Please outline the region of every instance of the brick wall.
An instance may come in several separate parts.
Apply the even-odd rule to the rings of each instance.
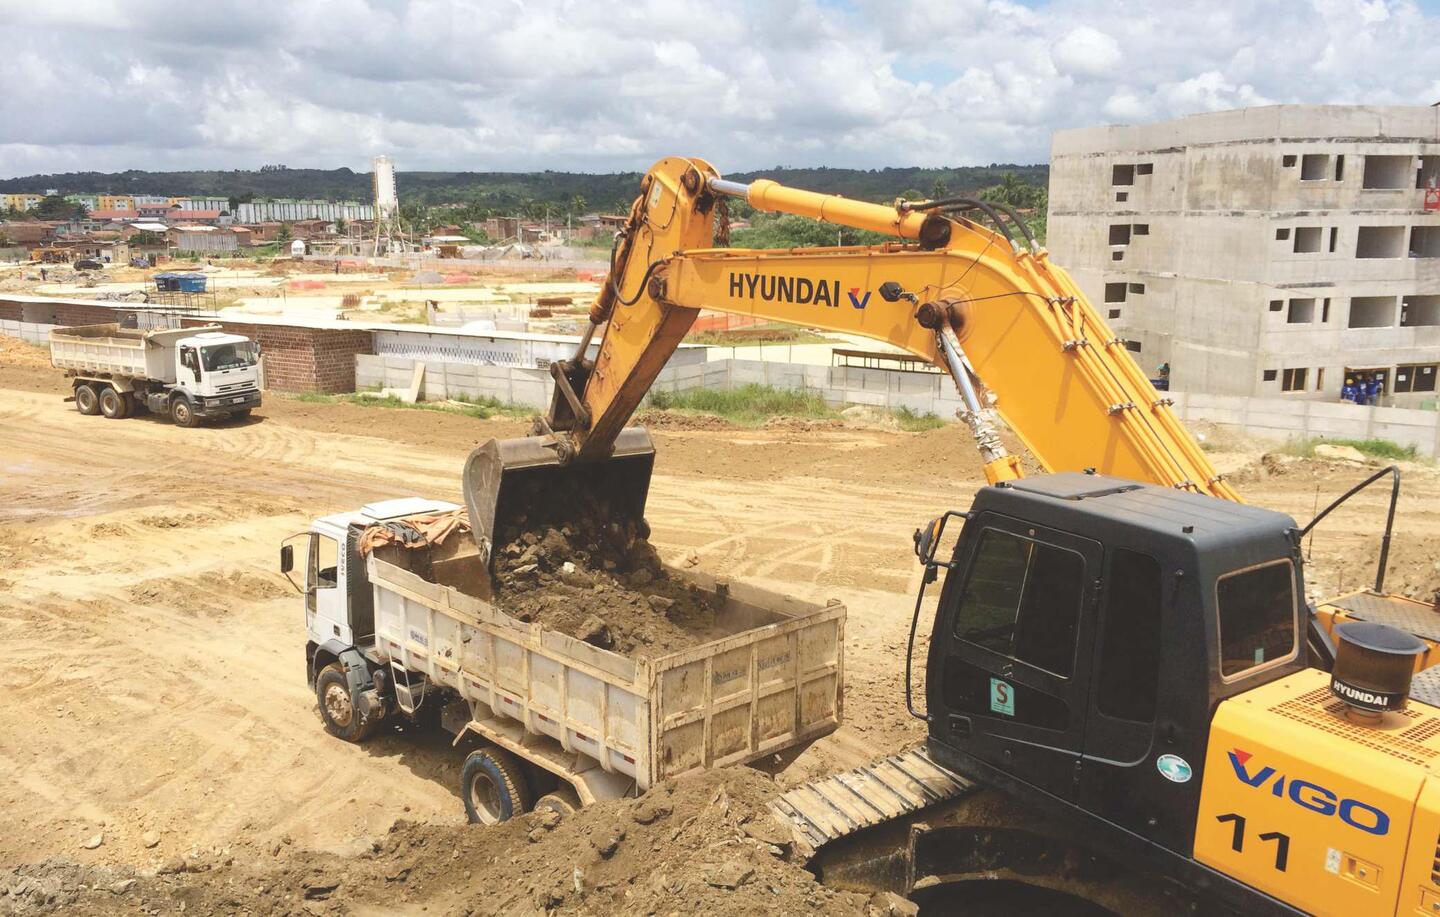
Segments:
[[[22,312],[23,307],[20,303],[11,301],[0,300],[0,320],[17,321],[23,321]]]
[[[219,321],[225,331],[243,335],[259,342],[263,356],[266,388],[272,391],[334,393],[352,392],[355,388],[355,355],[373,353],[373,332],[360,330],[329,329]],[[187,319],[183,323],[186,327],[214,322]]]

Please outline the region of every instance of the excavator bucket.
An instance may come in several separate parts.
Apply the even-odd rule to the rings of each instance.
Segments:
[[[640,426],[623,429],[607,459],[561,463],[547,437],[538,436],[488,441],[471,452],[464,467],[462,482],[472,530],[487,571],[492,569],[493,552],[529,527],[539,524],[557,526],[571,523],[611,529],[649,537],[643,516],[654,462],[654,444],[648,432]]]

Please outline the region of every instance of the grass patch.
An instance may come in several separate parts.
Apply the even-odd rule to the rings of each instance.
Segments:
[[[525,419],[534,415],[536,410],[520,405],[509,404],[487,396],[458,396],[447,402],[424,402],[408,403],[393,395],[381,397],[356,394],[337,394],[298,393],[287,396],[294,400],[309,403],[347,403],[370,407],[421,410],[459,414],[480,419],[488,419],[498,417]]]
[[[921,413],[903,406],[892,412],[900,430],[907,432],[924,432],[946,426],[946,421],[932,413]]]
[[[831,339],[807,329],[779,323],[765,323],[749,327],[730,330],[715,330],[688,333],[684,341],[688,343],[716,346],[762,346],[790,344],[835,343]]]
[[[1415,445],[1404,446],[1385,439],[1339,439],[1311,438],[1309,439],[1289,440],[1279,451],[1288,454],[1306,458],[1314,458],[1316,446],[1325,444],[1350,447],[1369,457],[1382,459],[1415,461],[1420,458]]]
[[[812,419],[825,419],[837,417],[838,413],[829,407],[817,392],[805,390],[780,389],[758,384],[749,384],[733,389],[715,389],[701,388],[678,392],[652,391],[649,397],[650,406],[664,410],[690,411],[712,414],[743,424],[755,424],[776,416],[785,416]]]

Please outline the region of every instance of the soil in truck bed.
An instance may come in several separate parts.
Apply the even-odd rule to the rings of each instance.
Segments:
[[[729,635],[716,619],[722,599],[667,572],[646,536],[648,528],[642,520],[626,519],[603,495],[547,482],[522,485],[512,497],[522,510],[510,516],[511,523],[497,532],[499,545],[494,560],[495,603],[506,613],[522,621],[532,621],[621,654],[637,658],[657,657]]]

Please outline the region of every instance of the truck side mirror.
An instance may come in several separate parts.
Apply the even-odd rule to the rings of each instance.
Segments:
[[[942,517],[937,517],[915,531],[913,537],[915,554],[922,564],[927,565],[933,563],[933,554],[936,544],[936,536],[942,521]]]
[[[294,546],[292,542],[298,539],[311,537],[309,532],[303,532],[291,536],[283,542],[280,551],[280,571],[297,591],[302,594],[308,594],[311,590],[302,582],[297,581],[293,575],[294,567]]]

